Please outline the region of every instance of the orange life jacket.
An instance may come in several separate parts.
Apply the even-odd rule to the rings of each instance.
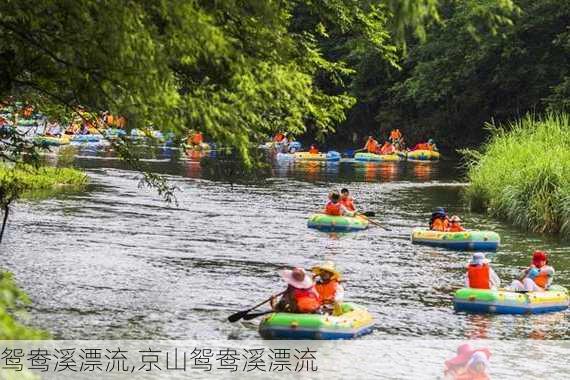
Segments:
[[[467,268],[467,274],[469,281],[469,287],[479,289],[491,289],[490,278],[490,269],[487,263],[482,265],[469,265]]]
[[[485,372],[481,373],[482,372],[476,372],[471,369],[467,369],[467,370],[459,374],[455,375],[454,380],[489,380],[490,378]]]
[[[466,230],[458,223],[450,223],[448,229],[449,232],[462,232]]]
[[[335,216],[341,216],[342,214],[342,206],[341,202],[337,202],[336,204],[331,201],[328,201],[325,207],[325,214]]]
[[[381,153],[384,154],[391,154],[395,152],[395,149],[393,145],[387,142],[382,146],[381,151]]]
[[[437,231],[446,231],[448,228],[449,224],[447,220],[445,219],[440,218],[436,218],[433,222],[431,226],[431,229]]]
[[[315,154],[319,153],[319,152],[318,148],[317,148],[313,146],[311,146],[309,150],[310,155],[311,154]]]
[[[395,129],[390,132],[390,139],[393,141],[400,139],[401,137],[402,136],[400,131],[398,130],[400,129]]]
[[[414,148],[414,150],[431,150],[431,148],[430,144],[426,143],[418,143]]]
[[[192,136],[192,137],[191,141],[193,145],[199,145],[203,143],[203,137],[202,133],[198,132]]]
[[[336,294],[338,287],[338,280],[331,280],[325,283],[318,283],[314,286],[320,297],[322,304],[330,304],[334,303]]]
[[[367,141],[367,150],[369,153],[373,153],[376,154],[378,150],[378,143],[373,139]]]
[[[341,198],[340,203],[350,211],[355,211],[355,207],[353,201],[354,200],[350,197],[346,198]]]
[[[281,142],[284,138],[285,137],[283,133],[277,133],[274,138],[273,141],[276,142]]]
[[[548,275],[547,271],[540,270],[539,274],[533,279],[536,285],[544,289],[546,288],[548,281]]]
[[[296,311],[300,313],[312,313],[318,310],[321,305],[321,301],[319,295],[313,286],[312,288],[306,289],[294,289],[293,294],[293,298],[296,305]]]

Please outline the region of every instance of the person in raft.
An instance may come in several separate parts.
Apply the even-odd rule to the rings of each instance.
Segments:
[[[432,139],[429,139],[427,143],[419,143],[414,146],[410,151],[421,150],[438,151],[438,149],[435,143]]]
[[[341,191],[340,203],[349,211],[353,211],[352,212],[356,211],[354,204],[353,198],[350,196],[349,191],[347,188],[342,188]]]
[[[392,154],[396,152],[396,150],[393,144],[387,141],[386,141],[380,149],[380,153],[383,155],[387,155]]]
[[[501,282],[500,279],[490,265],[484,254],[480,252],[477,252],[473,254],[467,266],[467,270],[465,280],[465,286],[469,288],[484,289],[491,289],[495,290],[499,288]]]
[[[340,195],[336,190],[329,195],[329,201],[326,203],[324,212],[328,215],[335,216],[355,216],[357,212],[348,210],[340,201]]]
[[[489,359],[491,355],[489,348],[474,349],[468,344],[462,344],[457,349],[457,354],[454,358],[450,359],[445,362],[444,379],[455,380],[485,380],[490,379],[487,372],[489,365]]]
[[[378,154],[379,152],[379,145],[377,141],[371,136],[369,136],[363,149],[361,150],[365,150],[369,153]]]
[[[511,288],[516,291],[541,291],[548,290],[552,283],[554,274],[554,268],[548,264],[548,253],[537,250],[533,253],[531,265],[522,272],[520,278],[511,282]]]
[[[341,273],[336,268],[333,262],[327,261],[310,269],[316,277],[316,283],[315,288],[319,295],[323,307],[328,308],[332,308],[335,314],[342,314],[341,303],[344,297],[344,290],[341,284]]]
[[[462,232],[466,230],[460,225],[461,220],[458,216],[454,215],[449,219],[449,225],[447,229],[447,231],[452,232]]]
[[[444,208],[438,206],[432,214],[429,224],[430,230],[439,231],[446,231],[449,226],[449,220],[446,212]]]
[[[319,152],[318,148],[317,148],[314,144],[310,146],[309,153],[312,154],[318,154]]]
[[[301,268],[295,268],[291,270],[284,270],[280,271],[280,275],[288,286],[285,292],[277,303],[274,297],[270,300],[272,309],[277,312],[304,313],[312,314],[320,311],[321,304],[321,300],[315,286],[314,280],[311,275]]]

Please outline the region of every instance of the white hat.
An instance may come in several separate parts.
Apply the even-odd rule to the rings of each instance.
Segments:
[[[284,270],[280,271],[281,277],[290,285],[296,288],[301,289],[306,289],[311,288],[314,284],[313,280],[311,275],[307,274],[305,270],[301,268],[295,268],[292,270]]]

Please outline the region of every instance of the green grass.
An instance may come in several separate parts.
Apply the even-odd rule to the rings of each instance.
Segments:
[[[473,210],[486,212],[493,216],[507,220],[518,226],[530,231],[570,236],[570,127],[568,114],[550,114],[541,118],[530,116],[502,127],[487,125],[493,136],[480,152],[472,151],[463,151],[467,159],[469,185],[464,193]]]
[[[32,194],[35,192],[46,192],[63,190],[81,188],[87,184],[88,178],[86,174],[79,170],[71,168],[60,168],[44,166],[37,168],[27,165],[20,165],[13,167],[4,164],[0,164],[0,183],[13,182],[15,181],[22,185],[25,190],[24,196]]]

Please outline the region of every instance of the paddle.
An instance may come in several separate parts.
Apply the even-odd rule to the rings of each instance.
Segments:
[[[270,311],[266,311],[257,313],[248,314],[243,317],[244,320],[250,320],[256,318],[260,316],[266,315],[275,312],[272,310],[268,310]]]
[[[389,228],[384,226],[378,222],[374,220],[367,217],[367,215],[360,213],[357,215],[364,216],[367,221],[386,230],[387,231],[391,231],[393,230]]]
[[[231,315],[228,317],[228,321],[232,323],[237,321],[243,318],[251,311],[263,305],[268,302],[270,302],[273,297],[277,297],[285,293],[287,291],[285,290],[273,296],[246,310],[240,311]]]
[[[360,214],[363,215],[367,217],[375,217],[376,215],[376,213],[371,211],[367,211]]]

